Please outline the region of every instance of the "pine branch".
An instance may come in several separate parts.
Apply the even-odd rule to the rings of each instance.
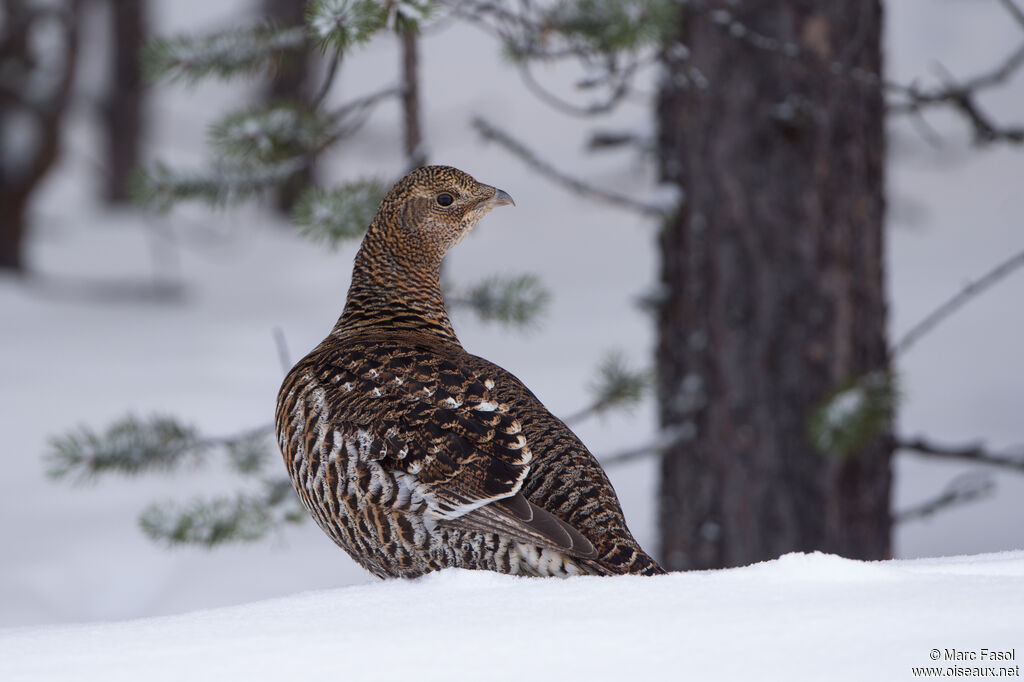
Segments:
[[[608,353],[601,361],[597,369],[597,378],[590,388],[592,399],[591,403],[579,411],[562,419],[569,424],[575,424],[592,417],[605,414],[611,410],[629,410],[635,407],[645,396],[650,386],[650,373],[643,370],[635,370],[629,367],[622,352],[616,350]]]
[[[293,218],[304,236],[327,244],[329,248],[337,248],[342,242],[360,238],[373,220],[377,208],[387,191],[385,184],[378,179],[366,179],[347,183],[331,190],[312,188],[305,191],[296,203]]]
[[[1024,265],[1024,250],[1021,250],[1000,263],[977,279],[969,283],[949,299],[943,302],[907,331],[894,346],[892,352],[894,356],[904,353],[913,345],[975,297],[979,295]]]
[[[217,497],[210,499],[196,499],[184,505],[171,502],[151,505],[144,511],[139,520],[141,529],[150,539],[170,545],[196,545],[209,548],[229,543],[254,542],[287,524],[301,523],[306,516],[288,478],[263,481],[263,490],[257,493],[239,493],[232,497]]]
[[[963,446],[953,446],[938,444],[921,437],[905,439],[895,439],[894,444],[895,449],[914,453],[935,458],[961,460],[1008,469],[1024,473],[1024,450],[1017,453],[998,453],[987,450],[980,444],[974,444]]]
[[[102,433],[83,426],[50,440],[50,451],[43,457],[47,464],[47,476],[56,479],[72,479],[77,483],[89,481],[102,474],[113,473],[136,475],[153,471],[170,471],[188,461],[201,462],[212,449],[225,448],[229,462],[239,473],[248,474],[255,473],[267,458],[268,448],[266,443],[270,428],[265,426],[247,430],[235,435],[218,437],[203,437],[196,428],[164,415],[154,415],[144,419],[129,415],[114,422]]]
[[[545,289],[536,275],[526,274],[510,277],[494,276],[462,292],[448,292],[445,297],[449,306],[470,308],[483,322],[492,322],[523,327],[530,325],[544,312],[551,299],[550,293]]]
[[[478,116],[473,120],[472,124],[484,139],[496,142],[522,160],[530,167],[574,192],[583,196],[593,198],[616,207],[634,211],[652,217],[665,217],[669,211],[662,207],[636,200],[631,197],[611,191],[598,189],[560,171],[539,157],[522,143]]]
[[[154,40],[144,48],[140,57],[145,77],[150,80],[165,78],[172,81],[181,80],[193,82],[210,75],[225,79],[261,70],[284,53],[303,49],[308,42],[304,27],[277,28],[265,26],[254,28],[232,29],[199,38],[184,36]]]
[[[975,472],[968,472],[953,479],[942,492],[932,498],[910,508],[894,513],[893,518],[894,523],[902,523],[927,518],[939,512],[987,497],[994,491],[995,483],[988,474],[979,474]]]

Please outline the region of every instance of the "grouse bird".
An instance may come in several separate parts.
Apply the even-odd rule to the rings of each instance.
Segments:
[[[522,575],[563,576],[582,574],[664,573],[631,536],[614,491],[601,467],[575,434],[555,416],[511,373],[463,349],[446,312],[438,280],[442,257],[492,208],[514,203],[508,193],[478,182],[459,169],[430,165],[408,173],[385,196],[360,246],[344,311],[328,337],[290,371],[281,388],[276,409],[276,431],[283,457],[297,492],[320,527],[361,565],[379,577],[414,577],[450,566]]]

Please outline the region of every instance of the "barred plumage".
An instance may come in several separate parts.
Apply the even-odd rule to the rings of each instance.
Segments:
[[[433,166],[413,170],[386,195],[357,255],[347,304],[330,335],[290,371],[280,391],[276,417],[278,439],[290,476],[305,506],[323,529],[360,564],[379,577],[413,577],[449,566],[537,576],[663,572],[630,535],[612,486],[584,444],[511,373],[463,350],[449,322],[438,281],[441,258],[493,207],[512,203],[507,194],[450,167]]]

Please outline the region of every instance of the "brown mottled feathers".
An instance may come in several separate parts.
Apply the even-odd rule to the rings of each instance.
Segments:
[[[438,283],[440,260],[492,207],[512,202],[508,195],[451,168],[435,166],[414,170],[387,194],[357,254],[347,305],[331,335],[291,370],[279,393],[276,421],[279,443],[297,492],[319,525],[359,563],[380,577],[413,577],[445,567],[477,568],[524,575],[662,573],[629,533],[613,490],[600,467],[576,436],[509,372],[467,352],[459,344],[445,310]]]

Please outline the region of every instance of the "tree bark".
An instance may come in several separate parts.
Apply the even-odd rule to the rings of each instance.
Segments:
[[[663,294],[658,313],[657,384],[661,427],[683,435],[662,457],[659,508],[661,563],[672,570],[743,565],[793,551],[820,550],[857,558],[878,559],[890,556],[890,446],[884,432],[847,457],[820,454],[809,442],[809,416],[841,382],[888,366],[883,278],[884,159],[882,90],[853,75],[858,68],[871,74],[881,74],[881,8],[879,0],[837,0],[827,3],[772,0],[758,3],[683,4],[679,40],[664,51],[657,115],[661,177],[686,191],[679,213],[665,222],[660,239]]]
[[[110,0],[111,31],[114,51],[110,86],[104,108],[107,131],[107,154],[109,173],[105,194],[108,203],[124,203],[130,200],[128,189],[130,175],[140,164],[141,141],[144,133],[143,86],[139,54],[148,34],[148,0]]]

